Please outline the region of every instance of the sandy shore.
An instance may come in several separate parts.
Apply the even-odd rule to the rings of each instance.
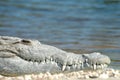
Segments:
[[[14,77],[10,77],[0,76],[0,80],[120,80],[120,70],[108,69],[104,69],[106,70],[95,70],[97,71],[89,70],[85,71],[81,70],[81,71],[72,72],[66,73],[68,72],[64,73],[54,74],[50,74],[49,72],[42,74],[44,73],[41,73],[37,75],[34,74],[21,76]]]

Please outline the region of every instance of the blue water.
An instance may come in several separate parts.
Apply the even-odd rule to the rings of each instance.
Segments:
[[[88,52],[98,51],[109,56],[112,60],[112,62],[110,66],[115,68],[120,69],[120,0],[0,0],[0,35],[9,36],[15,36],[24,38],[37,39],[46,44],[52,45],[65,50],[70,51],[77,53]]]

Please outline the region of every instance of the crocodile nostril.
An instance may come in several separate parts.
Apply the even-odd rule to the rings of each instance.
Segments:
[[[31,41],[29,40],[24,39],[20,41],[22,42],[22,43],[26,45],[31,45]]]

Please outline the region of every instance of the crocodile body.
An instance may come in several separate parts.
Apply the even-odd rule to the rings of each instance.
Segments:
[[[28,74],[37,74],[43,72],[41,73],[47,72],[54,73],[66,71],[72,71],[84,69],[89,68],[95,69],[108,67],[107,66],[109,63],[110,65],[110,58],[107,56],[100,53],[96,52],[89,54],[76,54],[64,51],[55,47],[48,45],[43,44],[38,41],[39,40],[24,39],[15,37],[1,36],[0,37],[0,73],[1,75],[10,76],[16,76]]]

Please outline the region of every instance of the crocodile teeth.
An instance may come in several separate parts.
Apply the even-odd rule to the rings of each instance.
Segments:
[[[96,70],[97,69],[97,65],[95,64],[93,64],[93,69]]]
[[[66,66],[67,65],[63,65],[62,70],[63,72],[65,70]]]
[[[88,63],[85,64],[89,67],[90,67],[90,64]]]
[[[70,71],[70,66],[66,66],[66,69],[64,70]]]
[[[76,68],[79,69],[81,68],[81,65],[79,63]]]
[[[77,65],[75,64],[74,66],[76,70],[77,66]]]
[[[53,58],[50,58],[50,61],[53,61]]]
[[[72,69],[75,70],[76,69],[76,65],[72,65]]]
[[[84,69],[84,64],[83,63],[80,64],[81,66],[80,65],[81,69]]]
[[[104,67],[104,64],[101,64],[101,69],[105,68]]]
[[[106,67],[108,66],[105,64],[101,64],[101,69],[105,68]]]

